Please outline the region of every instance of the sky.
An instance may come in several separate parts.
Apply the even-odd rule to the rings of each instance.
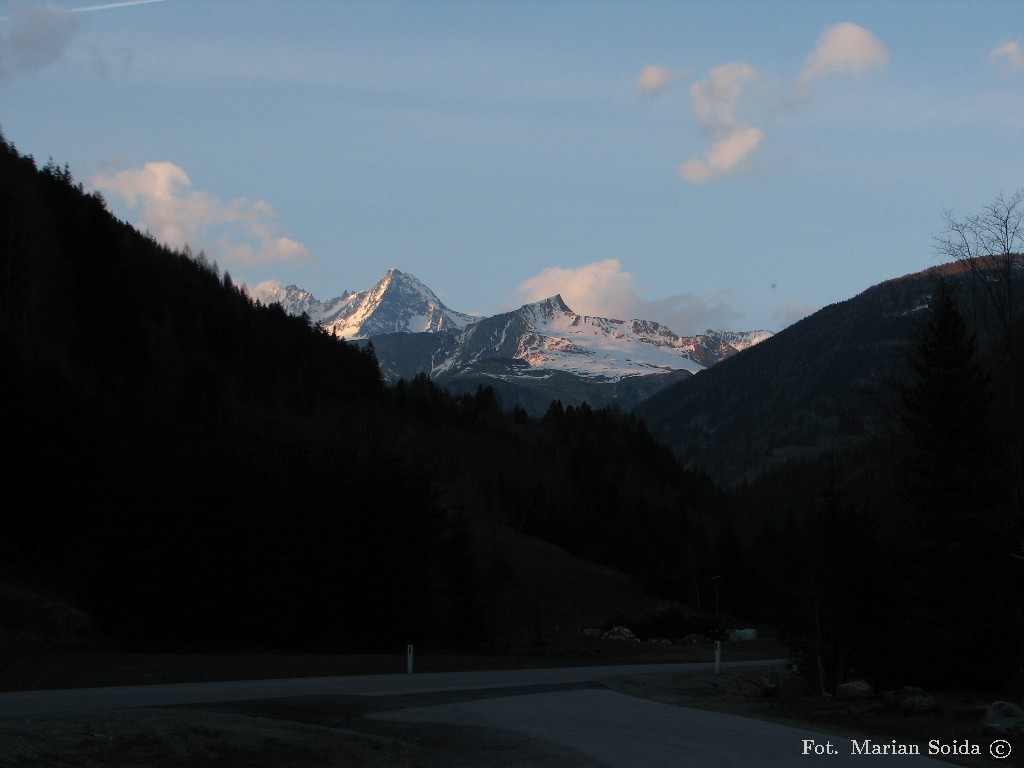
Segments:
[[[201,252],[258,296],[271,296],[274,286],[294,284],[325,300],[370,287],[392,267],[419,277],[452,309],[486,316],[558,293],[579,314],[658,321],[677,331],[780,329],[828,304],[843,301],[882,281],[934,266],[945,211],[963,217],[1024,186],[1024,8],[1018,0],[787,1],[491,0],[135,0],[118,2],[0,0],[0,129],[21,153],[68,165],[77,182],[102,194],[113,214],[175,248]]]

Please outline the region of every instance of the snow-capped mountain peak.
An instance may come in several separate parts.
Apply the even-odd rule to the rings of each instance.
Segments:
[[[443,377],[490,359],[516,360],[537,372],[559,370],[579,377],[616,382],[622,378],[678,371],[698,372],[736,352],[736,348],[712,335],[680,336],[657,322],[635,319],[629,321],[576,314],[564,301],[559,294],[512,311],[482,319],[466,327],[432,353],[429,375]],[[381,360],[389,366],[399,361]]]
[[[286,311],[292,314],[306,313],[313,322],[317,322],[334,334],[347,339],[362,339],[381,334],[401,332],[436,332],[463,327],[479,319],[475,317],[449,309],[430,289],[414,276],[392,268],[369,290],[358,292],[344,292],[340,297],[326,301],[318,301],[308,292],[293,286],[288,286],[279,300]]]
[[[558,294],[491,317],[476,317],[451,310],[425,285],[412,275],[391,268],[372,288],[322,302],[292,285],[285,289],[281,302],[287,312],[306,315],[337,335],[351,340],[372,339],[385,378],[394,381],[425,373],[440,384],[474,386],[477,381],[501,382],[534,388],[546,398],[588,399],[592,402],[611,397],[627,403],[626,390],[650,393],[681,376],[696,373],[772,335],[766,331],[739,333],[711,331],[691,337],[681,336],[657,322],[640,319],[625,320],[579,315]]]
[[[572,310],[566,305],[560,294],[557,294],[540,301],[524,305],[519,311],[525,318],[530,319],[538,323],[546,322],[559,315],[572,314]]]
[[[739,332],[723,331],[708,329],[706,333],[709,337],[723,341],[739,351],[749,348],[773,336],[772,331],[762,330]]]

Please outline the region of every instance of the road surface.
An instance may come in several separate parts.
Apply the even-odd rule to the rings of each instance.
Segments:
[[[510,688],[539,685],[559,685],[593,683],[613,677],[653,673],[667,674],[714,669],[714,663],[631,665],[443,673],[349,676],[148,685],[0,693],[0,717],[11,715],[29,715],[153,706],[161,706],[308,696],[338,695],[381,696]],[[722,662],[722,668],[783,665],[783,661],[761,662]]]
[[[895,768],[949,768],[949,764],[923,756],[855,754],[852,740],[753,719],[663,704],[605,690],[584,689],[503,697],[397,710],[369,716],[394,722],[485,727],[520,733],[566,747],[590,758],[597,765],[627,768],[746,768],[753,766],[816,768],[869,768],[880,765]],[[983,742],[984,757],[997,764],[988,754],[989,741]],[[858,740],[858,747],[871,747]],[[878,743],[891,746],[890,739]]]
[[[0,718],[21,718],[169,706],[190,707],[338,727],[381,733],[382,727],[413,727],[447,733],[454,727],[484,734],[506,733],[556,746],[575,758],[572,764],[654,768],[725,768],[755,766],[843,768],[894,766],[901,768],[948,768],[948,764],[920,755],[859,755],[852,740],[752,719],[673,706],[617,693],[604,686],[614,677],[675,674],[713,669],[713,664],[674,664],[503,671],[289,679],[0,693]],[[769,665],[783,662],[740,662],[723,664],[725,668]],[[980,745],[994,765],[1002,764],[988,755],[989,742]]]

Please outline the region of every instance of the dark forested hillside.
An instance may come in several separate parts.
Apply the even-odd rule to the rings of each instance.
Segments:
[[[694,395],[681,398],[675,419],[699,402],[707,411],[682,423],[707,429],[691,449],[695,453],[750,447],[755,456],[732,460],[747,473],[732,489],[752,547],[743,557],[753,572],[761,571],[765,611],[773,616],[815,687],[828,694],[843,680],[861,676],[881,685],[957,686],[1019,694],[1024,563],[1019,553],[1024,524],[1013,465],[1018,437],[1013,372],[1019,365],[993,325],[983,322],[972,280],[998,280],[991,272],[972,273],[969,266],[955,264],[878,286],[851,301],[830,308],[721,366],[739,376],[719,380],[719,402],[708,388],[714,368]],[[735,400],[737,386],[747,386],[748,396],[771,404],[758,408]],[[1024,287],[1019,272],[1010,274],[1012,292]],[[746,425],[730,413],[736,409],[752,418]],[[805,441],[797,440],[800,427],[809,430]],[[927,291],[927,303],[919,303],[919,291]],[[982,657],[969,649],[986,647]]]
[[[669,596],[715,566],[717,497],[706,481],[688,474],[635,421],[614,411],[555,408],[545,420],[504,413],[493,389],[454,399],[423,378],[384,387],[372,348],[359,349],[273,307],[254,302],[202,254],[172,251],[111,216],[100,196],[85,193],[66,167],[38,165],[5,141],[0,144],[0,357],[2,364],[0,432],[8,449],[4,530],[0,540],[0,582],[25,585],[67,601],[95,621],[97,642],[152,648],[198,647],[395,648],[415,638],[447,646],[478,647],[492,638],[505,601],[523,599],[490,529],[544,537],[585,558],[615,566]],[[16,638],[19,626],[5,626],[0,635]]]
[[[290,624],[273,610],[290,604],[299,589],[313,600],[360,574],[346,555],[365,551],[351,534],[381,538],[390,533],[382,519],[362,513],[325,518],[325,504],[391,507],[427,485],[408,471],[406,483],[389,482],[399,462],[370,446],[357,474],[336,470],[339,418],[349,422],[385,395],[374,359],[274,307],[256,306],[203,259],[171,252],[111,217],[100,198],[82,193],[67,170],[50,164],[41,170],[6,143],[0,152],[0,351],[4,367],[1,433],[12,452],[5,469],[7,505],[2,558],[7,574],[68,591],[112,634],[131,642],[166,644],[245,632],[246,623],[288,627],[299,643],[322,637],[315,620]],[[392,563],[412,569],[397,541],[381,555],[379,573]],[[315,551],[344,520],[345,536],[331,537],[334,552]],[[315,574],[284,566],[303,557]]]
[[[794,460],[813,459],[859,444],[880,414],[874,402],[885,382],[903,366],[913,330],[942,274],[962,272],[947,266],[883,283],[851,299],[823,309],[740,354],[660,392],[641,404],[635,412],[648,423],[654,435],[673,449],[687,467],[707,472],[723,485],[735,485]]]

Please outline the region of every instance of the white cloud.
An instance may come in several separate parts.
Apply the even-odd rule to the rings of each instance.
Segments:
[[[648,65],[641,72],[636,81],[637,86],[644,96],[654,96],[661,92],[673,82],[688,77],[692,70],[676,71],[657,65]]]
[[[572,310],[580,314],[619,319],[644,319],[659,322],[680,334],[694,334],[710,328],[735,328],[741,319],[727,292],[721,291],[714,295],[681,293],[663,299],[651,300],[644,298],[644,289],[637,285],[632,275],[624,270],[619,259],[609,259],[575,268],[552,267],[525,281],[517,288],[520,299],[525,302],[535,302],[559,293]]]
[[[801,88],[805,88],[812,82],[832,74],[866,74],[884,69],[887,65],[889,56],[887,49],[874,34],[859,25],[849,22],[845,22],[827,28],[820,37],[815,48],[805,61],[798,79]]]
[[[1024,49],[1019,41],[1008,41],[997,46],[989,53],[988,61],[1004,75],[1009,76],[1024,70]]]
[[[758,93],[768,93],[762,74],[748,63],[735,62],[713,67],[706,78],[689,87],[694,116],[711,144],[679,167],[680,175],[689,182],[699,184],[723,177],[749,172],[755,165],[753,161],[766,136],[761,127],[739,117],[739,109],[750,91],[756,88]],[[797,95],[784,102],[778,101],[775,107],[764,114],[763,118],[784,108],[796,108],[806,100],[811,84],[832,74],[865,75],[886,68],[889,56],[888,50],[873,33],[855,23],[845,22],[825,28],[812,52],[808,55],[796,82]],[[654,93],[665,87],[668,71],[657,67],[647,67],[638,80],[640,87]],[[1014,62],[1011,52],[1000,55]]]
[[[518,288],[518,292],[526,302],[538,301],[559,293],[570,308],[581,314],[611,317],[622,317],[623,308],[630,303],[630,297],[636,293],[631,275],[623,271],[618,259],[609,259],[576,268],[548,267],[537,275],[523,282]]]
[[[758,80],[758,71],[746,63],[736,62],[715,67],[710,72],[710,76],[705,80],[693,85],[690,90],[694,105],[694,111],[699,121],[706,127],[713,129],[718,126],[732,126],[738,122],[735,116],[735,110],[744,89]]]
[[[285,288],[279,281],[273,280],[266,280],[252,287],[246,287],[247,292],[251,298],[258,300],[264,304],[269,305],[281,301],[285,298]]]
[[[702,159],[694,158],[681,166],[680,174],[691,183],[700,183],[743,170],[747,160],[763,141],[764,133],[759,129],[749,125],[736,117],[736,110],[745,89],[759,81],[759,74],[756,69],[746,63],[731,63],[712,68],[708,78],[693,85],[690,90],[694,112],[705,134],[711,138],[712,144],[705,152]]]
[[[79,29],[77,21],[66,11],[51,5],[30,7],[16,6],[6,20],[10,25],[0,37],[0,83],[7,82],[13,75],[30,73],[41,70],[55,63],[63,54]]]
[[[277,232],[275,211],[267,202],[237,198],[227,203],[206,192],[193,190],[191,180],[182,168],[170,162],[149,162],[142,167],[94,177],[91,185],[108,196],[118,196],[136,215],[136,225],[170,247],[181,249],[187,244],[195,250],[203,249],[211,259],[223,264],[245,265],[305,261],[312,257],[305,246]]]
[[[743,161],[757,149],[764,137],[762,130],[750,126],[738,125],[714,143],[706,153],[706,160],[693,159],[680,166],[680,174],[690,183],[703,183],[710,180],[743,170]]]

